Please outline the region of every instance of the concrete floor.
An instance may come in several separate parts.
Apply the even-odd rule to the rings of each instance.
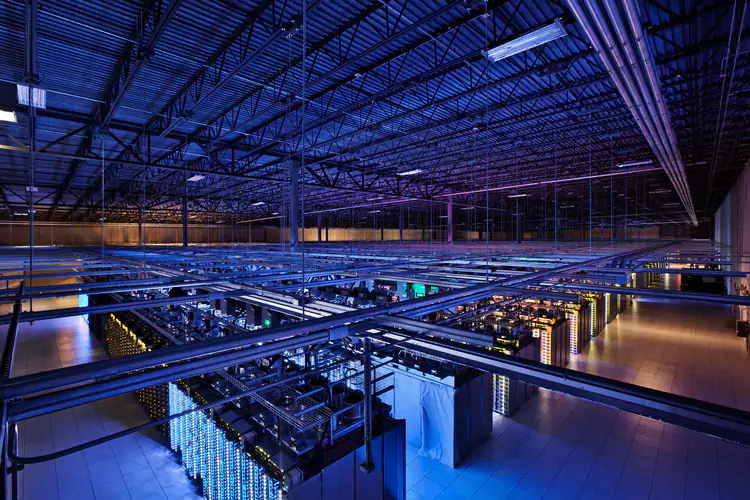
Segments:
[[[750,411],[750,358],[745,348],[745,340],[736,336],[735,321],[728,306],[691,302],[668,301],[656,299],[640,298],[613,321],[581,354],[572,357],[569,368],[706,401]],[[669,289],[678,286],[679,276],[665,279],[662,287]]]
[[[179,467],[155,430],[136,434],[52,461],[27,466],[19,475],[19,498],[27,500],[117,500],[197,499],[202,497],[196,494],[183,469]],[[125,395],[24,421],[19,424],[19,456],[34,456],[52,453],[150,420],[134,395]],[[90,337],[88,327],[81,317],[25,323],[20,326],[13,372],[13,377],[107,358],[106,352],[98,341]],[[50,304],[38,303],[34,308],[39,310]],[[58,303],[55,307],[63,307],[72,305]]]
[[[747,499],[750,491],[750,450],[674,426],[550,391],[541,391],[511,418],[495,417],[492,439],[472,455],[468,462],[456,469],[451,469],[432,460],[417,456],[414,450],[407,451],[407,500],[458,500],[533,499],[556,500],[568,499],[595,500],[617,499],[672,500]]]
[[[495,416],[492,439],[459,468],[451,469],[408,450],[407,481],[407,500],[490,499],[733,499],[750,499],[750,450],[674,426],[550,391],[540,390],[539,394],[511,418]],[[572,356],[570,368],[750,411],[750,360],[743,340],[736,337],[733,320],[728,307],[690,302],[668,301],[641,298],[620,315],[581,354]],[[670,290],[679,287],[679,278],[666,278],[662,286]]]
[[[512,418],[495,417],[493,437],[462,466],[453,470],[407,450],[407,496],[408,500],[455,499],[545,498],[720,499],[748,498],[750,488],[750,452],[744,448],[676,427],[549,391],[543,390]],[[573,357],[572,367],[660,389],[747,409],[750,398],[747,389],[748,361],[743,342],[732,335],[727,308],[641,299],[606,329],[583,354]],[[29,466],[22,474],[22,498],[31,500],[64,499],[157,499],[198,498],[184,473],[154,433],[146,432],[44,464]],[[44,454],[144,422],[148,418],[133,396],[124,396],[24,422],[19,429],[22,455]],[[79,318],[22,325],[14,376],[104,358],[103,348],[89,337],[87,325]]]

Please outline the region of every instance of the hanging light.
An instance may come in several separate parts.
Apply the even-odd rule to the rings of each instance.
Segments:
[[[0,108],[0,121],[6,122],[17,123],[17,119],[15,111],[1,110]]]
[[[643,161],[634,161],[623,163],[617,165],[617,168],[625,168],[639,166],[646,165],[650,165],[654,162],[651,160],[645,160]]]
[[[423,172],[423,170],[416,168],[418,169],[407,170],[409,171],[397,172],[398,177],[399,176],[410,176],[418,174],[422,172]]]
[[[567,35],[567,33],[562,24],[557,18],[553,23],[543,26],[502,44],[494,48],[483,52],[483,55],[493,62],[497,62],[506,58],[526,51]]]

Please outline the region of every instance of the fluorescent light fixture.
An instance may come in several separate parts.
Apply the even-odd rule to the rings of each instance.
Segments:
[[[463,210],[474,210],[474,207],[465,207],[463,208],[461,209]]]
[[[678,206],[682,205],[678,202],[674,202],[672,203],[666,203],[662,205],[664,207]]]
[[[672,190],[667,188],[660,188],[653,190],[649,191],[649,194],[664,194],[672,192]]]
[[[202,180],[205,179],[205,176],[198,174],[196,174],[186,180],[189,182],[197,182]]]
[[[530,196],[529,195],[528,193],[523,193],[525,194],[520,194],[508,195],[508,198],[518,198]]]
[[[439,216],[440,219],[446,219],[449,217],[446,215],[442,215],[444,216]]]
[[[506,58],[544,44],[567,35],[562,23],[556,19],[553,23],[533,30],[516,38],[484,52],[485,57],[493,62],[497,62]]]
[[[36,87],[34,87],[31,93],[31,106],[37,108],[46,109],[46,90]],[[27,85],[17,84],[17,98],[18,104],[27,106],[30,104],[29,97],[29,88]]]
[[[17,123],[17,119],[15,111],[0,110],[0,121],[6,122]]]
[[[368,212],[372,214],[380,213],[380,210],[374,210],[372,211]]]
[[[381,200],[384,198],[381,196],[376,197],[367,199],[365,200],[367,201],[374,201]]]
[[[654,162],[651,160],[645,160],[643,161],[635,161],[623,163],[617,165],[617,168],[623,168],[639,166],[648,165],[650,165]]]
[[[261,206],[265,205],[265,203],[261,201],[253,203],[252,202],[252,206]]]
[[[566,209],[569,208],[574,208],[574,205],[563,205],[558,208]]]
[[[30,214],[27,212],[16,212],[12,214],[18,216],[27,216]]]
[[[411,170],[401,172],[397,172],[398,177],[399,176],[409,176],[418,174],[424,171],[420,169],[413,169]]]
[[[276,215],[274,216],[280,215],[279,212],[273,212],[272,215]]]

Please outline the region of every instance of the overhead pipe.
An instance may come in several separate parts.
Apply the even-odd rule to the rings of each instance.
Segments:
[[[692,223],[698,225],[679,149],[655,72],[653,60],[645,40],[645,34],[637,21],[637,9],[631,0],[625,0],[626,6],[623,11],[621,3],[605,2],[603,9],[599,1],[566,0],[578,19],[635,119],[657,158],[669,177]],[[622,17],[627,19],[631,32],[623,22]],[[632,49],[633,45],[638,48],[638,55]],[[612,32],[613,26],[619,37]]]
[[[644,40],[645,34],[641,28],[637,14],[638,10],[632,2],[625,0],[627,4],[622,14],[627,18],[634,37],[629,37],[629,33],[618,13],[614,11],[616,3],[604,3],[606,8],[617,32],[622,46],[628,58],[629,66],[624,66],[624,71],[629,68],[634,72],[635,82],[648,81],[653,94],[647,92],[635,93],[636,98],[640,96],[645,98],[651,112],[650,116],[659,128],[662,133],[656,136],[660,141],[664,150],[675,163],[666,165],[677,169],[675,173],[683,184],[684,189],[689,189],[687,183],[685,172],[673,128],[671,124],[671,119],[660,90],[661,86],[659,80],[656,76],[650,50]],[[633,52],[632,38],[635,39],[640,58],[640,65],[638,56]],[[652,114],[655,109],[656,115]],[[633,89],[638,89],[634,85]]]
[[[163,364],[172,363],[222,353],[228,350],[241,348],[254,343],[271,341],[277,339],[343,326],[347,324],[374,318],[383,314],[403,312],[459,297],[474,296],[477,292],[490,290],[508,280],[502,280],[472,287],[387,305],[358,310],[333,316],[286,325],[266,330],[262,334],[242,335],[212,339],[196,344],[185,344],[142,354],[136,357],[96,362],[15,378],[2,385],[2,391],[6,398],[24,397],[38,393],[61,389],[72,385],[85,383],[124,374],[133,371],[158,367]],[[601,258],[580,263],[581,266],[590,265],[601,260]],[[173,298],[162,302],[167,303],[178,303],[180,298]],[[534,274],[540,278],[549,275],[550,271]],[[142,301],[152,304],[163,301]],[[96,312],[109,312],[105,309]]]
[[[191,363],[179,363],[167,366],[155,371],[136,372],[108,380],[102,384],[98,384],[94,381],[88,384],[58,391],[46,393],[11,404],[8,411],[8,421],[14,422],[88,403],[132,392],[139,389],[216,371],[232,365],[246,363],[329,340],[327,333],[302,337],[294,337],[260,346],[253,346]]]
[[[352,323],[374,318],[384,314],[395,314],[422,309],[426,306],[439,303],[443,305],[460,297],[473,297],[480,292],[492,293],[500,286],[512,286],[550,277],[557,273],[571,271],[578,268],[592,265],[614,257],[607,255],[520,277],[513,277],[467,288],[386,305],[363,309],[308,321],[289,324],[279,327],[257,332],[213,339],[198,343],[173,346],[135,356],[95,362],[14,378],[2,384],[1,391],[6,399],[11,400],[63,389],[79,384],[100,383],[106,387],[110,379],[136,371],[155,368],[151,374],[155,377],[163,370],[178,370],[195,364],[206,371],[213,371],[217,369],[212,363],[212,358],[221,356],[229,352],[238,359],[242,358],[244,350],[250,345],[283,339],[340,327],[345,327]],[[644,251],[639,248],[637,251],[623,252],[620,256],[625,257]],[[654,252],[662,249],[667,245],[659,245],[648,249]],[[182,297],[163,301],[167,303],[178,303]],[[121,309],[119,304],[106,307]],[[179,366],[162,366],[180,362]],[[153,304],[161,301],[143,301]],[[226,360],[227,365],[232,364],[230,360]],[[131,391],[139,388],[131,386]],[[90,308],[76,308],[81,310]]]

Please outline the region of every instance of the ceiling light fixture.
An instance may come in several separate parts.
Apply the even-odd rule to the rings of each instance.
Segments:
[[[643,161],[635,161],[623,163],[617,165],[617,168],[625,168],[638,166],[649,165],[650,165],[654,162],[651,160],[645,160]]]
[[[46,90],[38,87],[33,87],[31,94],[31,102],[29,99],[29,86],[22,84],[17,84],[17,98],[18,104],[26,106],[30,105],[35,108],[46,109]]]
[[[552,23],[533,30],[516,38],[484,52],[483,55],[493,62],[497,62],[506,58],[526,51],[567,35],[562,23],[557,19]]]
[[[17,119],[15,111],[1,110],[0,111],[0,121],[6,122],[17,123]]]
[[[518,198],[530,196],[529,195],[528,193],[523,193],[525,194],[520,194],[508,195],[508,198]]]
[[[261,206],[265,205],[265,203],[261,201],[253,203],[252,202],[252,206]]]
[[[418,174],[423,172],[423,170],[416,168],[418,169],[407,170],[409,171],[397,172],[398,177],[399,176],[409,176]]]
[[[205,179],[205,176],[199,174],[195,174],[187,179],[188,182],[197,182],[202,180]]]

